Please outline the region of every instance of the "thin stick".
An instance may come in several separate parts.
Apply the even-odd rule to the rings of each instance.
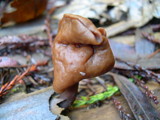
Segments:
[[[43,66],[47,64],[49,62],[45,61],[42,61],[44,62],[40,62],[34,65],[31,65],[25,72],[20,75],[16,75],[11,82],[9,82],[3,85],[0,89],[0,97],[1,97],[6,94],[8,93],[8,91],[14,87],[16,83],[20,82],[21,80],[31,72],[36,71],[38,66]]]
[[[116,108],[119,112],[120,116],[122,120],[133,120],[133,117],[128,113],[126,111],[122,106],[120,102],[113,97],[112,96],[112,100]]]
[[[53,48],[53,41],[51,33],[50,20],[50,15],[48,15],[45,21],[46,29],[47,34],[49,41],[50,47]]]
[[[160,52],[160,49],[157,50],[146,57],[149,59],[151,58]]]
[[[143,77],[145,77],[150,78],[154,80],[160,84],[159,77],[160,79],[160,74],[157,74],[152,71],[146,69],[137,64],[135,66],[135,64],[124,61],[118,58],[117,60],[124,63],[129,66],[133,68],[134,70],[141,71],[144,73],[143,76],[141,75],[143,74],[139,74],[141,72],[137,73],[142,76]]]

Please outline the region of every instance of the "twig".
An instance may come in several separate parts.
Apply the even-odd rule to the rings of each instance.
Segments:
[[[31,83],[36,86],[39,84],[33,79],[33,78],[29,76],[28,78]]]
[[[105,90],[107,90],[107,86],[105,84],[104,80],[99,77],[96,77],[96,79],[102,86]]]
[[[157,50],[146,57],[149,59],[151,58],[160,52],[160,49]]]
[[[37,50],[37,47],[44,46],[48,46],[48,39],[40,37],[35,36],[23,35],[16,36],[14,35],[10,35],[12,36],[8,36],[0,37],[0,54],[1,56],[7,53],[13,52],[13,49],[17,49],[17,48],[21,49],[25,49],[26,52],[26,49],[30,51]]]
[[[148,33],[142,32],[142,35],[146,38],[152,42],[154,42],[160,44],[160,39],[157,39],[152,35]]]
[[[45,21],[46,29],[47,34],[49,41],[50,47],[53,48],[53,41],[51,33],[50,20],[50,14],[48,14]]]
[[[157,96],[155,96],[153,91],[149,90],[147,86],[146,87],[143,81],[139,79],[134,76],[131,77],[134,78],[135,81],[137,85],[141,87],[141,88],[145,90],[144,93],[145,91],[146,96],[147,96],[154,101],[155,104],[159,104],[159,102],[157,98]]]
[[[157,98],[157,96],[155,96],[153,91],[149,90],[149,89],[145,84],[145,83],[144,79],[141,79],[135,76],[135,72],[134,74],[135,71],[130,71],[120,70],[119,74],[121,74],[130,78],[133,78],[134,79],[136,84],[143,89],[146,95],[147,96],[154,101],[155,104],[159,104],[159,102]],[[139,71],[138,73],[140,73]]]
[[[3,85],[0,89],[0,97],[1,97],[6,94],[8,93],[8,91],[14,87],[16,83],[20,82],[21,80],[31,72],[36,71],[38,66],[43,66],[47,64],[49,62],[45,61],[42,61],[44,62],[40,62],[34,65],[32,65],[28,68],[27,69],[27,70],[20,75],[16,75],[11,82],[9,82]]]
[[[87,83],[87,86],[92,93],[91,92],[92,95],[96,93],[96,91],[95,91],[90,83]]]
[[[151,26],[154,32],[155,31],[156,31],[160,29],[160,24],[156,24],[158,25],[153,25]]]
[[[0,46],[5,45],[14,45],[12,44],[16,45],[17,43],[17,45],[24,44],[32,44],[32,46],[35,45],[47,44],[47,39],[41,38],[42,37],[33,36],[25,35],[21,35],[17,36],[13,35],[14,36],[8,36],[0,37]]]
[[[133,118],[130,114],[126,112],[124,108],[122,106],[120,102],[113,97],[112,98],[113,102],[115,106],[119,112],[120,116],[122,120],[135,120]]]
[[[48,15],[52,15],[56,9],[66,6],[64,5],[58,5],[60,6],[55,6],[49,9],[48,11]]]
[[[126,64],[134,69],[135,70],[140,71],[142,72],[137,72],[137,74],[143,77],[145,77],[150,78],[154,80],[160,84],[160,81],[158,80],[160,77],[160,75],[153,72],[144,68],[137,64],[135,65],[132,63],[127,62],[122,60],[118,58],[117,60]]]

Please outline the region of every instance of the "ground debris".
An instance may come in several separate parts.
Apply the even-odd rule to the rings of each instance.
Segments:
[[[116,83],[120,89],[120,90],[127,101],[134,115],[134,116],[137,120],[139,119],[146,120],[150,120],[154,119],[155,120],[160,118],[160,114],[158,112],[151,104],[148,100],[146,96],[142,93],[140,89],[125,77],[121,76],[122,75],[110,74],[113,76]]]
[[[47,39],[45,39],[41,37],[35,36],[24,35],[20,35],[18,36],[8,36],[0,37],[0,46],[5,45],[11,45],[16,44],[14,45],[18,44],[16,45],[21,44],[30,44],[34,45],[38,44],[36,45],[43,44],[41,45],[47,44]]]
[[[1,56],[0,59],[0,68],[4,68],[8,67],[12,68],[10,67],[16,67],[20,66],[18,62],[17,61],[5,56]]]
[[[31,120],[37,117],[37,119],[45,119],[50,120],[54,119],[65,120],[106,120],[132,120],[138,116],[142,117],[139,112],[148,113],[148,105],[152,115],[158,116],[155,109],[160,110],[158,102],[160,101],[159,91],[160,75],[160,51],[159,47],[160,39],[160,26],[159,21],[160,17],[159,0],[123,0],[119,1],[115,0],[71,0],[48,0],[48,6],[45,13],[37,19],[27,22],[21,24],[17,24],[13,26],[0,28],[0,98],[5,101],[0,106],[3,109],[1,115],[3,120],[11,120],[12,118],[17,119]],[[51,50],[57,31],[58,21],[64,13],[78,14],[88,18],[99,27],[104,27],[107,32],[107,34],[116,62],[111,74],[106,74],[93,78],[85,79],[80,82],[77,97],[72,106],[73,99],[64,99],[61,97],[54,96],[52,88],[48,88],[50,89],[44,92],[45,88],[52,85],[54,67],[52,64],[52,58]],[[26,93],[24,98],[16,99],[12,102],[6,100],[10,99],[10,95],[15,98],[10,89],[14,90],[18,84],[23,85]],[[48,65],[44,64],[40,67],[39,64],[40,61],[47,61]],[[153,108],[146,99],[150,100],[155,103]],[[126,92],[126,86],[131,86],[129,92]],[[87,74],[83,72],[79,72],[83,77]],[[130,90],[133,86],[139,92],[134,92],[134,89]],[[132,100],[131,100],[125,96],[131,95]],[[40,88],[43,93],[37,94]],[[145,116],[153,117],[150,113]],[[7,4],[0,5],[4,8]],[[0,8],[3,12],[6,9]],[[0,13],[0,22],[1,18],[2,13]],[[1,4],[6,0],[2,0]],[[116,75],[115,82],[113,80]],[[128,81],[123,80],[129,78]],[[139,101],[135,101],[136,97]],[[18,103],[24,104],[22,106]],[[135,108],[138,106],[139,109]]]
[[[40,62],[36,64],[31,66],[24,72],[20,75],[16,75],[11,82],[9,82],[3,85],[0,89],[0,97],[2,97],[2,96],[7,94],[8,92],[8,90],[12,89],[15,84],[20,82],[23,83],[23,80],[22,79],[31,72],[36,71],[38,66],[42,66],[47,64],[46,60],[45,62]]]

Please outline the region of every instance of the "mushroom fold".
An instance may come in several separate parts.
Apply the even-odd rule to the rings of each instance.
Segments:
[[[76,86],[79,81],[83,79],[90,78],[103,74],[107,72],[113,68],[115,62],[112,51],[108,42],[106,35],[105,29],[101,28],[96,28],[95,26],[89,19],[81,17],[81,16],[69,14],[65,14],[62,19],[59,23],[58,33],[53,43],[53,47],[52,50],[53,54],[54,74],[54,80],[53,85],[54,89],[57,93],[61,93],[68,89],[71,89],[71,87]]]

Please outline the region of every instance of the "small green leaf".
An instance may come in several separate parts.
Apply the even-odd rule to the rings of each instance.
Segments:
[[[134,76],[138,79],[142,79],[142,76],[136,75]]]
[[[107,87],[107,91],[106,91],[102,93],[97,94],[89,97],[82,96],[80,100],[75,100],[72,106],[74,107],[78,107],[84,105],[92,104],[96,102],[101,101],[112,96],[119,91],[119,88],[117,86],[113,86],[109,85]],[[134,82],[134,79],[132,78],[127,79],[130,80],[132,82]],[[135,76],[139,79],[143,78],[140,76],[139,76]]]
[[[136,81],[132,78],[127,79],[130,80],[132,82]]]

